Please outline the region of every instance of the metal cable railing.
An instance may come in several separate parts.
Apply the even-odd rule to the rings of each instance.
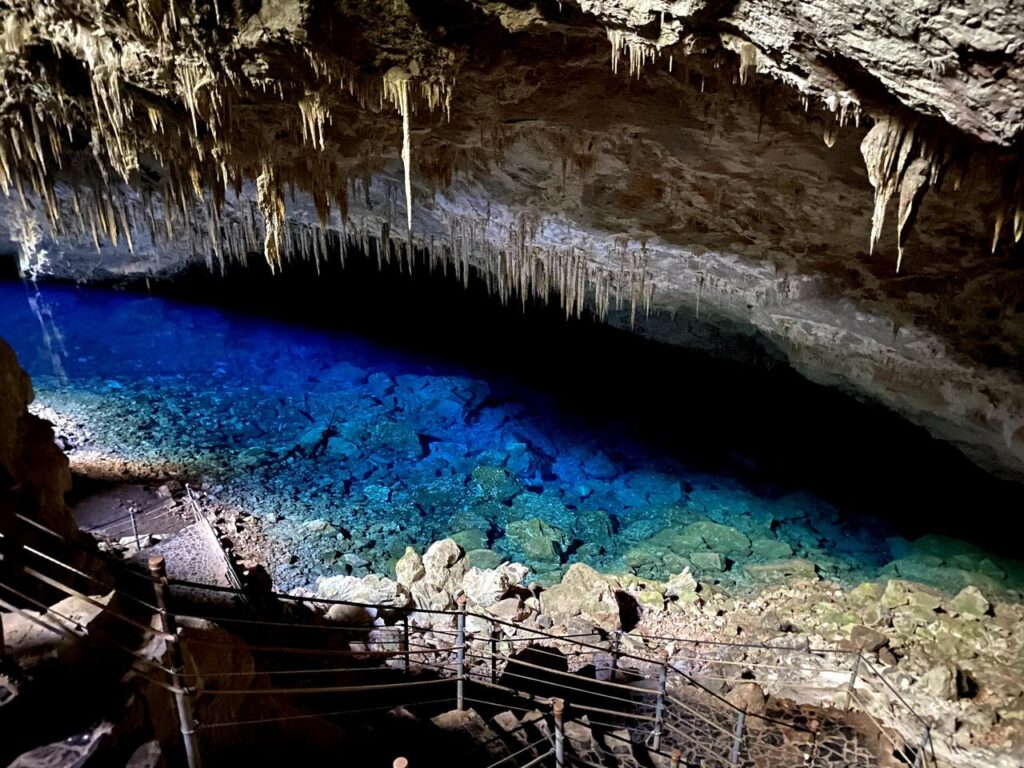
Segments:
[[[803,725],[745,711],[701,682],[710,680],[746,682],[746,677],[700,674],[695,665],[813,675],[839,672],[815,666],[697,654],[698,647],[705,646],[762,654],[801,654],[817,660],[834,653],[856,661],[844,692],[849,706],[856,704],[899,756],[917,767],[935,763],[931,729],[880,671],[857,652],[828,649],[804,649],[659,636],[608,634],[597,631],[561,635],[467,610],[463,599],[456,611],[270,593],[275,604],[310,606],[339,605],[370,609],[377,618],[375,626],[356,626],[330,623],[313,612],[314,621],[288,621],[171,611],[167,608],[172,590],[199,590],[240,597],[245,590],[169,579],[151,562],[151,574],[121,568],[149,583],[156,596],[155,602],[115,587],[113,593],[162,618],[160,631],[24,563],[18,572],[49,587],[75,597],[116,620],[136,636],[163,639],[170,657],[162,664],[140,655],[123,644],[112,645],[132,657],[131,668],[180,699],[231,696],[286,696],[402,693],[444,684],[456,685],[455,708],[462,709],[467,701],[513,710],[508,698],[544,702],[531,688],[573,699],[569,711],[610,728],[623,726],[589,719],[594,715],[613,718],[634,732],[646,723],[647,746],[658,753],[662,737],[704,752],[712,748],[680,727],[691,718],[732,743],[728,764],[738,765],[748,718],[765,726],[818,735]],[[245,648],[253,655],[320,657],[338,659],[331,667],[266,668],[251,672],[186,670],[181,653],[182,645],[235,646],[233,641],[177,631],[176,620],[196,618],[272,636],[269,641],[246,643]],[[217,681],[253,675],[267,678],[336,675],[372,671],[435,673],[437,679],[374,683],[355,683],[231,688],[212,685]],[[856,691],[867,677],[880,680],[887,699],[909,712],[924,729],[923,742],[912,748],[901,734],[894,738]],[[80,639],[89,629],[0,582],[8,593],[65,623],[57,625],[26,612],[8,600],[0,600],[0,605],[57,634]],[[553,660],[606,658],[608,679],[584,676],[517,657],[515,650],[521,644]],[[449,645],[414,641],[409,619],[417,615],[452,618],[455,629],[423,628],[419,637],[449,638]],[[25,545],[20,549],[65,572],[106,589],[106,582],[37,549]],[[339,638],[343,647],[284,645],[272,635],[285,633],[293,644],[301,633],[316,630],[316,634]],[[198,755],[197,729],[198,727],[179,702],[182,735]],[[672,657],[643,655],[651,642],[687,645]],[[68,545],[74,541],[20,516],[25,522]],[[707,715],[712,710],[722,717],[731,714],[736,724],[733,729]],[[465,627],[470,617],[488,627],[488,632],[472,632]],[[617,681],[623,677],[658,683],[655,688]],[[346,661],[375,662],[386,666],[338,666]],[[199,729],[228,727],[230,723],[204,723]],[[295,720],[331,715],[295,714]],[[630,639],[632,650],[622,648],[624,636]],[[169,681],[153,678],[151,672],[170,677]],[[427,702],[410,699],[408,705],[422,706]],[[380,627],[381,617],[396,623]],[[477,693],[467,697],[467,684]],[[339,714],[356,710],[331,710]]]

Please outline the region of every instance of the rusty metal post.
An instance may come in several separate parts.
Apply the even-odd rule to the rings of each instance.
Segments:
[[[855,656],[848,684],[846,705],[845,709],[848,711],[852,708],[855,685],[857,681],[862,661],[862,650],[858,650]]]
[[[671,753],[670,768],[679,768],[680,763],[681,759],[681,751],[678,749],[676,749]]]
[[[738,713],[734,734],[733,744],[730,753],[729,762],[730,766],[739,766],[740,756],[745,725],[746,713],[745,709],[740,709]]]
[[[661,663],[658,684],[658,688],[655,709],[655,720],[651,743],[653,750],[660,751],[664,712],[664,706],[667,689],[667,683],[669,659],[667,650],[661,650]]]
[[[456,707],[458,711],[462,711],[464,707],[465,658],[466,628],[466,598],[463,594],[457,600],[458,609],[457,620],[457,645],[456,654],[457,674]]]
[[[407,675],[410,671],[410,630],[408,613],[404,614],[402,619],[403,623],[403,638],[404,660],[404,670]]]
[[[492,622],[490,634],[490,678],[492,684],[497,684],[497,658],[499,630],[496,624]]]
[[[174,617],[168,610],[168,586],[165,560],[162,555],[153,555],[148,560],[149,570],[154,579],[156,602],[159,612],[163,632],[174,637],[175,641],[167,641],[167,654],[172,672],[172,684],[175,690],[174,695],[178,714],[180,731],[183,740],[188,768],[201,768],[201,759],[195,721],[193,713],[191,697],[186,687],[183,672],[184,662]]]
[[[555,764],[556,768],[563,768],[564,764],[564,700],[557,698],[552,698],[551,701],[554,724],[554,750]]]

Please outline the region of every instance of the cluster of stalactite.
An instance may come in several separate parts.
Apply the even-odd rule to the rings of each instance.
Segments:
[[[136,233],[147,231],[151,243],[182,247],[212,266],[259,251],[275,271],[291,256],[320,260],[360,233],[373,231],[374,251],[383,262],[398,253],[412,265],[415,254],[466,279],[472,265],[501,299],[559,296],[568,313],[579,313],[589,301],[600,315],[628,304],[633,320],[650,305],[653,289],[644,246],[547,245],[541,219],[524,214],[510,228],[461,216],[446,216],[447,243],[436,234],[414,233],[412,122],[419,108],[451,116],[455,57],[439,48],[429,68],[413,58],[369,74],[341,56],[297,44],[291,71],[271,76],[266,68],[231,66],[215,56],[216,30],[222,29],[218,3],[143,1],[125,7],[125,38],[118,46],[97,20],[93,25],[47,0],[35,16],[5,13],[0,38],[0,70],[10,106],[0,117],[0,188],[19,199],[25,215],[15,222],[27,263],[35,246],[47,238],[74,237],[134,249]],[[889,201],[898,199],[899,269],[907,234],[922,195],[948,173],[958,185],[968,153],[936,123],[879,114],[862,147],[876,199],[870,243],[878,241]],[[370,176],[396,148],[375,145],[357,159],[330,150],[334,115],[354,102],[362,111],[391,113],[401,124],[405,214],[402,228],[390,197],[384,214],[349,220],[349,197],[360,183],[368,196]],[[632,78],[659,59],[672,71],[674,56],[706,51],[709,41],[666,32],[654,41],[629,30],[609,29],[613,72],[625,56]],[[1008,170],[1004,207],[997,212],[993,248],[1008,223],[1016,240],[1024,228],[1024,171]],[[69,93],[54,66],[35,67],[33,51],[43,44],[84,66],[89,96]],[[724,33],[713,43],[736,55],[735,82],[741,87],[755,78],[761,58],[753,43]],[[445,186],[466,157],[456,148],[420,160],[420,181]],[[822,136],[830,147],[844,124],[861,119],[860,106],[847,94],[831,94],[824,105],[832,116]],[[558,139],[564,185],[568,166],[585,176],[595,158],[576,134]],[[162,72],[147,89],[124,80],[123,59],[130,52]],[[289,220],[285,202],[295,187],[310,193],[319,221],[314,223]],[[515,128],[497,126],[492,133],[487,155],[498,162],[505,144],[515,140]],[[252,109],[270,103],[290,118],[264,132]],[[247,182],[255,187],[250,200],[241,194]],[[91,156],[70,148],[89,147]],[[46,218],[36,216],[37,201]]]

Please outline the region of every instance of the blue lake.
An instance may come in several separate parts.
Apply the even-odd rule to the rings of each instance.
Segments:
[[[552,581],[569,563],[584,562],[604,570],[662,579],[688,566],[704,580],[750,586],[746,566],[795,560],[811,562],[821,576],[851,583],[881,576],[915,578],[952,590],[970,582],[1013,595],[1024,581],[1020,565],[958,540],[926,535],[914,542],[896,536],[880,519],[834,506],[799,486],[767,489],[727,472],[699,468],[619,425],[593,424],[561,410],[555,398],[493,374],[393,348],[357,336],[223,309],[118,291],[0,283],[0,336],[11,343],[35,384],[38,405],[78,425],[67,438],[75,453],[119,457],[154,474],[178,474],[201,480],[214,494],[263,520],[267,533],[289,543],[290,557],[276,564],[275,578],[285,589],[310,583],[319,575],[387,571],[408,544],[422,550],[434,540],[453,535],[482,567],[507,557],[528,563],[540,581]]]

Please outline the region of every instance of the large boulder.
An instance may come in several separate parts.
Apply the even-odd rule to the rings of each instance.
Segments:
[[[472,471],[472,477],[481,496],[487,499],[498,501],[505,501],[514,497],[522,489],[522,485],[514,475],[503,467],[480,466]]]
[[[403,555],[396,563],[396,576],[399,583],[407,587],[411,587],[416,582],[423,578],[426,574],[425,568],[421,556],[411,547],[407,546]]]
[[[511,553],[528,562],[555,563],[560,562],[563,549],[567,542],[567,537],[561,529],[552,526],[537,517],[525,520],[516,520],[507,525],[505,537],[506,544]]]
[[[360,578],[345,575],[317,578],[317,596],[325,599],[346,601],[400,608],[409,607],[412,603],[410,592],[405,586],[393,580],[374,574]]]
[[[951,606],[956,613],[965,616],[979,618],[988,614],[991,609],[991,604],[981,591],[976,586],[967,586],[952,599]]]
[[[720,553],[728,557],[740,557],[747,556],[751,550],[751,541],[745,534],[732,527],[705,520],[692,523],[684,529],[683,534],[687,539],[700,539],[707,550]]]
[[[462,589],[470,603],[486,608],[501,600],[511,588],[522,583],[529,570],[521,564],[505,563],[494,569],[470,568],[465,574],[462,581]]]
[[[462,580],[467,568],[464,551],[453,539],[445,539],[431,544],[423,558],[423,564],[425,572],[424,579],[425,585],[434,590],[456,595],[461,589]]]
[[[576,562],[570,567],[561,581],[543,592],[540,597],[542,613],[549,617],[557,624],[562,623],[576,616],[580,616],[609,631],[619,628],[619,608],[614,589],[616,584],[614,577],[604,576],[588,566]]]

